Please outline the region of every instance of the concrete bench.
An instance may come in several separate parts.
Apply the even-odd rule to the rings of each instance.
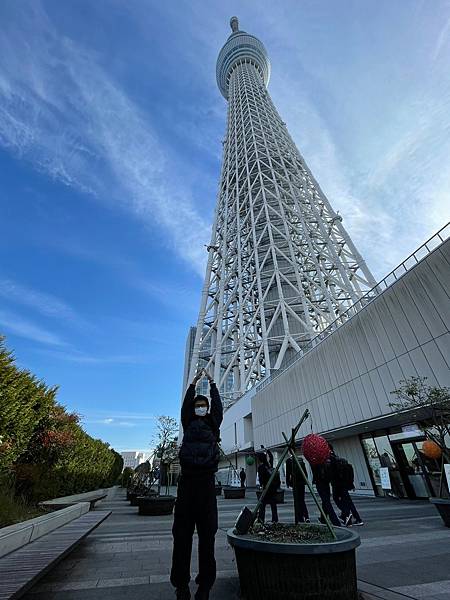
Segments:
[[[89,512],[65,525],[22,547],[0,558],[0,600],[13,600],[21,597],[42,577],[77,546],[82,542],[84,538],[106,519],[112,511],[94,511]]]
[[[40,502],[38,505],[45,509],[55,510],[71,506],[80,502],[90,502],[90,510],[92,510],[97,502],[107,497],[109,489],[103,489],[90,492],[62,497]]]
[[[70,522],[89,512],[90,506],[88,502],[82,502],[44,515],[5,527],[0,529],[0,558],[16,550],[25,545],[30,543],[60,527],[64,526]]]

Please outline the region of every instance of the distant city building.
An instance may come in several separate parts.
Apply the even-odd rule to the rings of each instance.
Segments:
[[[133,469],[147,460],[151,457],[151,453],[149,453],[138,451],[126,451],[121,453],[124,463],[123,467],[129,467]]]

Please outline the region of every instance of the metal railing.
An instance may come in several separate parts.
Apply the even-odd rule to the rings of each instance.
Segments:
[[[310,351],[369,304],[377,297],[396,282],[450,237],[450,221],[424,243],[413,253],[409,256],[376,285],[359,299],[321,332],[310,341],[298,352],[294,355],[278,370],[255,385],[256,390],[259,392],[271,383],[293,364],[300,360],[304,355]]]

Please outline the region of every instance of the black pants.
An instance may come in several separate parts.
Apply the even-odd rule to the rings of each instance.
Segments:
[[[332,524],[336,526],[340,526],[341,524],[335,512],[331,503],[331,498],[330,483],[316,483],[316,488],[319,495],[322,501],[322,508],[324,512],[329,518]]]
[[[351,514],[358,521],[362,520],[359,514],[347,489],[339,486],[333,486],[333,498],[336,504],[342,513],[342,517],[345,519]]]
[[[298,483],[294,481],[293,494],[294,502],[295,524],[303,522],[307,519],[309,519],[309,515],[307,507],[305,501],[305,484]]]
[[[172,557],[171,582],[174,587],[181,588],[188,586],[190,579],[190,570],[193,536],[196,527],[198,538],[198,555],[199,571],[195,582],[203,587],[209,589],[213,586],[216,576],[216,564],[214,552],[215,537],[218,527],[217,501],[216,500],[214,474],[193,477],[181,476],[179,481],[172,532],[173,536],[173,553]]]
[[[259,509],[258,518],[263,524],[265,520],[266,505],[270,505],[271,509],[272,517],[272,522],[278,522],[278,515],[277,506],[276,502],[275,495],[270,494],[266,494],[266,495]]]

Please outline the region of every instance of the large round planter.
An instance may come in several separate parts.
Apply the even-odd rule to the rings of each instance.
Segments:
[[[434,498],[429,498],[429,501],[435,506],[439,513],[446,527],[450,527],[450,499]]]
[[[284,489],[278,489],[276,494],[275,499],[277,504],[284,504],[284,496],[285,494]],[[262,490],[257,490],[256,493],[258,500],[262,494]]]
[[[245,492],[246,488],[237,487],[229,486],[224,486],[223,488],[224,498],[227,499],[241,499],[245,498]]]
[[[177,497],[171,495],[165,496],[156,496],[141,496],[137,498],[137,504],[139,508],[138,513],[140,515],[151,516],[164,515],[168,515],[172,514],[176,498]]]
[[[236,535],[233,529],[229,529],[227,533],[228,542],[234,547],[243,600],[358,600],[355,550],[360,544],[360,537],[355,531],[345,528],[334,528],[338,539],[332,542],[300,544],[267,542],[248,535]]]

